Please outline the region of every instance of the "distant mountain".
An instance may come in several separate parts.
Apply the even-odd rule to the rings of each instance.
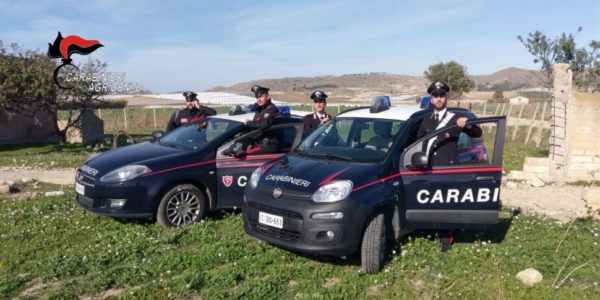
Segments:
[[[512,68],[507,68],[488,75],[480,75],[472,76],[476,84],[477,90],[482,91],[490,91],[501,90],[505,91],[514,90],[522,88],[542,87],[541,79],[542,73],[537,70],[530,70],[511,67]]]
[[[275,99],[277,94],[282,94],[289,99],[297,99],[301,101],[307,101],[308,95],[318,88],[330,94],[331,99],[341,101],[352,99],[353,101],[370,99],[375,95],[423,95],[428,83],[424,76],[414,76],[383,73],[365,73],[363,74],[348,74],[337,76],[294,77],[275,79],[264,79],[240,83],[226,87],[220,86],[209,89],[208,92],[228,92],[244,94],[250,94],[250,87],[255,84],[270,88]],[[492,90],[499,88],[506,90],[512,90],[524,87],[534,87],[541,86],[538,82],[539,71],[528,70],[516,68],[509,68],[487,75],[478,75],[472,76],[478,89],[484,90]]]

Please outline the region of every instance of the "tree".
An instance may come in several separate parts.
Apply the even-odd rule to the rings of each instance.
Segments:
[[[91,89],[89,82],[79,82],[73,85],[72,89],[60,89],[54,81],[53,76],[57,64],[40,51],[23,50],[16,44],[11,44],[12,52],[5,48],[4,43],[0,41],[0,110],[5,111],[10,118],[18,114],[34,118],[36,125],[41,124],[37,118],[42,113],[48,115],[55,125],[55,132],[60,144],[66,143],[66,133],[69,128],[78,126],[83,110],[105,101],[100,98],[106,91]],[[88,61],[88,63],[78,67],[80,72],[92,73],[103,71],[106,67],[105,63]],[[61,107],[68,107],[68,116],[65,128],[59,128],[57,123],[58,119],[57,110]]]
[[[589,50],[585,47],[577,48],[575,40],[576,35],[584,29],[580,26],[575,34],[563,32],[560,36],[553,39],[548,38],[544,33],[537,31],[528,34],[527,39],[518,34],[517,38],[534,57],[533,62],[540,65],[543,76],[540,80],[544,86],[551,88],[553,85],[553,65],[557,63],[566,63],[571,65],[575,84],[579,89],[596,91],[600,90],[600,42],[593,40],[589,45]]]
[[[496,90],[493,95],[491,100],[495,103],[503,103],[505,99],[504,96],[503,91],[501,90]]]
[[[427,68],[429,69],[423,73],[430,82],[442,81],[447,83],[450,87],[449,97],[456,99],[462,96],[463,93],[471,91],[475,86],[475,82],[471,79],[466,70],[466,67],[454,61],[450,61],[446,63],[441,62],[437,64],[431,65]]]

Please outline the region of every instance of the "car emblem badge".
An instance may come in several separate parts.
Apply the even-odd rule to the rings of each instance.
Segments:
[[[227,176],[223,176],[222,179],[223,184],[227,187],[230,187],[232,185],[233,181],[233,177],[229,175],[225,175]]]
[[[281,197],[282,193],[282,192],[281,188],[275,188],[273,191],[273,196],[274,198],[278,198]]]

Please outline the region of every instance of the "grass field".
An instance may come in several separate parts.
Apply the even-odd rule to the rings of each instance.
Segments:
[[[458,232],[455,247],[446,255],[440,254],[435,232],[423,231],[409,233],[391,252],[383,271],[375,276],[360,272],[360,259],[355,256],[340,258],[301,255],[268,245],[244,234],[240,212],[211,213],[206,221],[185,228],[167,229],[149,223],[118,220],[86,213],[73,203],[74,193],[70,188],[64,196],[24,200],[0,199],[0,298],[21,298],[76,299],[80,296],[100,297],[110,295],[125,299],[142,298],[182,299],[287,298],[305,299],[324,298],[350,299],[361,298],[409,299],[418,298],[504,299],[525,298],[541,299],[556,298],[596,298],[600,293],[600,225],[590,220],[577,220],[570,227],[549,220],[503,212],[500,224],[491,232]],[[526,287],[515,278],[517,272],[532,266],[544,275],[543,283],[535,287]],[[559,288],[552,287],[556,277],[558,282]],[[573,273],[568,272],[585,263]]]

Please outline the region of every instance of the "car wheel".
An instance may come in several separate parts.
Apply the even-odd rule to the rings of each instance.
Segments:
[[[384,263],[386,246],[386,230],[384,212],[379,212],[370,219],[369,223],[364,231],[361,246],[361,262],[363,271],[370,274],[376,273],[380,271]]]
[[[164,227],[178,227],[192,224],[200,220],[204,215],[206,206],[206,202],[203,193],[195,186],[191,184],[182,184],[174,187],[167,192],[162,198],[157,211],[157,222]]]

